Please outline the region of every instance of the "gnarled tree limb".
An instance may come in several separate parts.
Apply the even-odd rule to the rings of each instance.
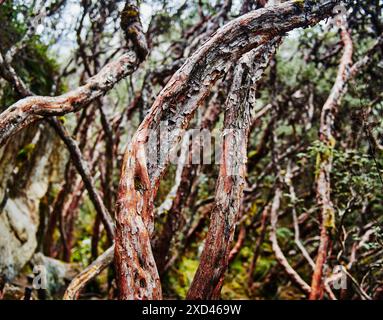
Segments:
[[[265,44],[274,38],[298,27],[313,25],[324,18],[330,16],[333,8],[339,1],[318,2],[308,7],[299,2],[290,1],[280,5],[251,12],[232,21],[218,30],[210,39],[191,56],[172,78],[158,96],[151,109],[133,137],[125,153],[119,189],[116,216],[117,221],[116,240],[116,263],[121,299],[158,299],[162,298],[160,282],[150,244],[150,238],[153,231],[153,202],[160,178],[166,169],[172,149],[177,145],[195,110],[206,98],[212,86],[226,71],[230,62],[254,48]],[[150,155],[144,150],[150,134],[160,132],[161,121],[167,121],[168,140],[162,139],[161,149],[165,155],[156,163],[149,161]],[[156,145],[151,144],[148,150],[157,150]]]
[[[336,142],[333,133],[334,120],[339,108],[340,101],[346,90],[348,81],[350,77],[350,70],[352,63],[353,46],[351,37],[344,22],[341,25],[341,36],[344,49],[338,70],[336,79],[329,96],[322,109],[321,116],[320,130],[319,134],[321,142],[325,145],[326,151],[318,154],[317,163],[316,181],[317,203],[320,209],[321,224],[320,241],[316,263],[312,279],[310,299],[313,300],[321,299],[323,295],[323,268],[326,263],[331,231],[335,226],[335,212],[330,195],[331,188],[330,183],[330,176],[332,168],[332,153]]]
[[[267,44],[249,52],[240,59],[234,73],[233,83],[225,104],[225,111],[224,132],[220,170],[216,188],[215,205],[211,215],[211,221],[203,252],[200,258],[200,263],[188,293],[188,299],[204,299],[219,298],[224,273],[227,269],[230,250],[235,228],[235,224],[238,217],[239,209],[245,184],[248,135],[251,123],[250,114],[251,107],[248,100],[251,90],[255,90],[256,86],[276,49],[281,39],[277,38]]]
[[[137,21],[139,14],[137,7],[129,4],[129,11],[131,16],[123,19],[123,23],[124,30],[127,34],[127,39],[133,38],[134,49],[126,53],[116,60],[109,63],[96,75],[87,80],[86,84],[65,94],[56,97],[38,96],[33,96],[22,99],[6,109],[0,116],[0,145],[4,144],[6,140],[20,130],[37,121],[45,116],[55,116],[78,111],[113,88],[115,84],[135,71],[145,56],[146,46],[143,38],[137,34],[141,31]]]

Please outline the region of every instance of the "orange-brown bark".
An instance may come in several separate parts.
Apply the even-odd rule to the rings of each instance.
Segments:
[[[267,44],[272,40],[288,31],[301,26],[309,26],[332,14],[332,9],[339,1],[320,3],[307,10],[295,2],[291,1],[266,9],[255,10],[230,22],[221,28],[201,47],[194,53],[176,73],[161,92],[130,143],[125,154],[118,196],[117,210],[116,263],[119,275],[119,283],[121,299],[161,299],[160,283],[151,248],[150,237],[153,227],[153,202],[158,186],[159,180],[167,168],[172,150],[177,145],[195,110],[207,97],[214,83],[225,74],[230,63],[252,49]],[[167,121],[168,138],[161,148],[165,155],[155,164],[147,162],[145,146],[149,139],[149,133],[159,132],[161,121]],[[228,179],[224,184],[226,191],[232,182]],[[148,149],[158,149],[152,145]],[[211,293],[203,291],[203,295]],[[135,184],[142,187],[135,188]],[[141,258],[145,258],[143,264]]]
[[[350,70],[352,63],[353,46],[351,37],[344,21],[341,26],[341,36],[344,49],[338,70],[336,79],[329,96],[322,109],[319,137],[320,135],[320,141],[324,144],[326,151],[318,155],[317,162],[316,184],[317,196],[317,202],[320,209],[321,228],[320,235],[320,242],[314,271],[312,279],[310,299],[313,300],[321,299],[323,296],[324,283],[323,278],[323,269],[326,264],[328,250],[330,243],[330,233],[335,227],[335,210],[332,203],[330,194],[331,192],[330,177],[332,166],[332,153],[336,143],[333,130],[335,118],[339,108],[340,102],[347,88],[347,82],[350,77]]]

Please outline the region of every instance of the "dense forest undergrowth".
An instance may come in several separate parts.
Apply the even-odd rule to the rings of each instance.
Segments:
[[[383,299],[383,127],[381,119],[383,112],[383,2],[379,0],[294,0],[290,1],[264,0],[150,0],[134,1],[52,0],[46,1],[4,0],[0,5],[0,299],[285,299],[374,300]]]

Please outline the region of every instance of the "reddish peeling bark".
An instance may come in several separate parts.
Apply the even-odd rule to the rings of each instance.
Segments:
[[[332,14],[332,9],[339,1],[320,3],[306,9],[299,3],[292,1],[276,6],[251,12],[232,21],[218,30],[206,43],[195,52],[175,74],[158,96],[147,116],[141,124],[129,145],[125,154],[120,182],[116,212],[117,223],[116,242],[116,262],[121,299],[161,299],[160,283],[150,244],[150,236],[153,230],[153,199],[156,194],[160,178],[166,169],[172,149],[176,147],[195,110],[207,97],[214,83],[224,75],[232,61],[236,61],[240,56],[254,48],[264,45],[279,35],[298,27],[311,25]],[[155,164],[148,162],[145,146],[149,139],[149,134],[159,133],[161,121],[167,121],[168,139],[161,139],[164,156]],[[148,150],[155,150],[157,146],[149,143]]]
[[[200,165],[191,163],[195,158],[195,154],[200,154],[202,148],[200,138],[196,141],[191,141],[189,147],[187,159],[182,165],[179,182],[175,191],[169,194],[163,204],[169,207],[166,221],[159,237],[154,242],[154,253],[157,266],[160,276],[164,273],[170,265],[170,261],[169,252],[173,244],[173,240],[177,237],[180,230],[185,227],[187,217],[183,217],[183,207],[191,208],[193,201],[193,187],[197,181],[196,178],[200,171]],[[202,119],[200,126],[201,130],[207,130],[211,132],[215,125],[218,119],[225,101],[225,93],[227,90],[227,83],[231,83],[231,71],[218,86],[215,93],[211,99]],[[191,50],[193,46],[201,45],[213,32],[218,29],[220,24],[226,23],[229,18],[228,15],[233,2],[229,0],[224,2],[218,12],[207,21],[207,25],[203,25],[204,30],[199,29],[200,34],[195,36],[190,47],[185,50]],[[247,10],[241,11],[241,15],[250,12],[250,7]],[[182,245],[178,242],[178,246]]]
[[[128,40],[131,40],[134,45],[133,50],[126,53],[116,60],[109,63],[101,69],[99,73],[87,80],[86,84],[65,94],[55,97],[33,96],[22,99],[6,109],[0,116],[0,145],[20,130],[41,119],[45,116],[63,115],[67,113],[76,112],[89,105],[90,102],[100,97],[113,88],[115,84],[135,71],[145,56],[146,47],[144,37],[139,34],[143,32],[137,20],[139,16],[138,8],[128,3],[123,13],[122,22],[122,26]]]
[[[268,44],[249,52],[240,59],[234,73],[233,82],[225,106],[224,131],[220,170],[215,193],[215,204],[211,214],[211,220],[203,251],[200,258],[200,263],[188,293],[188,299],[218,299],[220,294],[225,272],[228,265],[231,246],[237,221],[245,183],[248,133],[251,123],[250,114],[251,106],[248,101],[248,97],[260,79],[264,69],[266,68],[280,41],[279,37]]]
[[[130,74],[136,69],[139,63],[135,53],[130,52],[125,54],[116,61],[110,63],[106,66],[95,76],[89,79],[85,85],[78,88],[63,95],[55,97],[50,97],[34,96],[22,99],[4,111],[0,116],[0,144],[2,144],[10,137],[20,130],[35,122],[45,116],[61,115],[72,112],[76,112],[87,105],[95,99],[101,96],[112,88],[116,83]]]
[[[78,207],[81,196],[82,187],[77,187],[76,195],[65,209],[64,207],[66,195],[72,190],[73,186],[70,181],[76,177],[71,172],[69,163],[66,169],[66,174],[70,179],[66,182],[55,203],[55,208],[51,216],[45,244],[48,244],[45,249],[49,255],[53,255],[53,234],[59,215],[60,217],[60,229],[64,250],[64,261],[70,261],[72,237],[73,226],[76,215],[76,208]],[[55,118],[49,118],[48,121],[56,131],[67,146],[74,164],[81,176],[88,191],[91,200],[94,204],[97,214],[101,216],[101,219],[104,224],[110,242],[114,242],[114,223],[95,187],[88,167],[75,140],[70,135],[60,121]],[[1,55],[0,60],[2,70],[8,70],[16,82],[22,83],[22,81],[14,71],[10,64],[11,60],[9,57],[8,62],[4,61]],[[29,90],[19,91],[20,96],[25,96],[32,94]],[[88,126],[84,126],[85,128],[85,134]],[[7,79],[12,83],[11,79]]]
[[[191,194],[193,185],[196,181],[196,180],[200,165],[192,163],[195,153],[200,152],[201,148],[200,141],[190,141],[187,146],[188,148],[188,153],[185,160],[186,163],[182,164],[181,173],[178,186],[175,195],[170,195],[172,199],[168,200],[172,202],[168,211],[168,216],[166,220],[161,233],[154,243],[154,249],[155,259],[160,276],[166,271],[168,264],[170,260],[169,253],[172,244],[172,240],[177,236],[178,231],[182,229],[185,224],[185,220],[182,214],[183,207],[188,207],[187,202]],[[225,102],[220,91],[213,98],[214,100],[207,109],[201,122],[201,129],[211,130],[216,122],[219,116],[221,109],[221,105]]]
[[[151,194],[151,189],[149,177],[146,168],[146,160],[143,145],[132,145],[125,155],[124,164],[122,171],[121,180],[125,183],[120,183],[116,208],[116,238],[115,255],[116,265],[120,294],[120,299],[161,299],[161,288],[160,281],[150,244],[150,237],[153,230],[153,220],[146,204],[152,205],[153,198]],[[129,165],[129,170],[124,166]],[[144,246],[141,244],[149,244]]]
[[[331,190],[330,180],[330,176],[332,168],[332,153],[336,143],[333,132],[334,121],[342,98],[347,88],[347,81],[349,80],[352,61],[353,46],[351,38],[344,21],[341,26],[341,37],[344,48],[336,79],[329,96],[322,109],[319,137],[326,148],[326,152],[318,154],[317,159],[316,185],[317,199],[317,203],[320,209],[321,228],[320,237],[320,242],[314,271],[312,279],[311,288],[310,300],[317,300],[323,297],[324,282],[323,277],[323,269],[326,263],[329,245],[330,245],[330,233],[335,227],[335,211],[332,203],[330,194]]]

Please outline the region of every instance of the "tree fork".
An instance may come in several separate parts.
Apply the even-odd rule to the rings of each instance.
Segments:
[[[159,132],[161,121],[167,120],[169,137],[166,145],[173,147],[177,145],[194,112],[205,100],[215,82],[225,74],[229,64],[245,53],[269,42],[273,39],[295,28],[313,25],[324,18],[331,16],[333,7],[340,1],[319,2],[306,8],[301,2],[291,1],[279,5],[253,11],[230,22],[221,28],[201,47],[197,50],[173,76],[158,96],[153,105],[126,149],[120,181],[116,211],[117,226],[116,235],[116,264],[118,272],[121,299],[161,299],[162,295],[159,277],[153,256],[150,241],[153,228],[153,200],[156,194],[160,179],[168,166],[170,149],[160,163],[148,165],[144,146],[149,138],[149,133]]]

